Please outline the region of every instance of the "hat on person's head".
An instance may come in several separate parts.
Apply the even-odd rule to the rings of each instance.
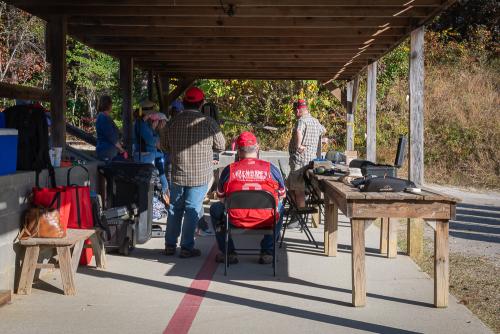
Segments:
[[[294,110],[295,109],[307,108],[307,102],[303,99],[299,99],[293,103]]]
[[[189,103],[195,103],[202,102],[205,98],[203,90],[199,88],[195,87],[190,87],[186,92],[183,101]]]
[[[167,118],[164,113],[158,112],[154,112],[148,115],[147,114],[147,118],[153,121],[166,121],[167,119]]]
[[[181,100],[177,99],[175,100],[171,103],[170,108],[174,108],[180,111],[184,109],[184,106]]]
[[[142,101],[140,105],[141,106],[142,114],[145,115],[149,115],[155,112],[155,104],[151,101],[147,99],[143,101]]]
[[[236,146],[239,148],[244,147],[255,146],[257,143],[257,138],[252,132],[246,131],[239,135],[236,141]]]

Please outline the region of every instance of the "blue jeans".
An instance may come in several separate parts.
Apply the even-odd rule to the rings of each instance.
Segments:
[[[192,187],[182,186],[172,183],[171,185],[169,214],[167,222],[167,226],[165,238],[165,245],[172,247],[176,247],[178,238],[181,233],[181,225],[182,227],[182,233],[180,245],[183,249],[191,250],[194,246],[194,234],[199,217],[199,213],[202,207],[204,198],[207,191],[207,185]]]
[[[217,229],[217,224],[225,224],[226,221],[225,208],[224,204],[221,202],[217,202],[212,204],[210,208],[210,213],[211,219],[214,229],[216,232],[216,238],[218,246],[220,251],[224,253],[225,251],[225,233],[222,229]],[[264,235],[264,236],[260,243],[261,252],[269,254],[272,254],[273,242],[272,235]],[[280,233],[283,220],[284,208],[282,202],[279,202],[278,207],[278,211],[280,216],[278,221],[275,227],[276,240],[278,240]],[[228,250],[230,253],[235,251],[234,243],[230,235],[229,239]]]
[[[134,153],[134,160],[139,161],[145,163],[149,163],[153,164],[157,167],[162,188],[162,193],[167,193],[169,188],[168,183],[165,172],[165,166],[162,168],[158,168],[156,161],[162,161],[159,163],[164,163],[164,153],[158,151],[154,152],[142,152],[139,160],[139,153],[137,152]]]

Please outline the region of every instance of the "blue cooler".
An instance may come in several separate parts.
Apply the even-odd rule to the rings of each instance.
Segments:
[[[16,169],[17,161],[18,129],[0,129],[0,176],[15,173]]]

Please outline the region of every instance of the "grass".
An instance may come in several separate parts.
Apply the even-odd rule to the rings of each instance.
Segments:
[[[449,265],[450,277],[450,293],[455,296],[459,303],[464,305],[468,308],[480,319],[496,333],[500,333],[500,266],[489,259],[485,257],[475,256],[469,256],[459,253],[450,253],[450,261]],[[434,264],[433,241],[426,238],[424,241],[424,249],[422,257],[416,260],[416,264],[431,277],[433,277]],[[407,248],[406,229],[406,223],[402,223],[398,231],[398,249],[405,252]]]

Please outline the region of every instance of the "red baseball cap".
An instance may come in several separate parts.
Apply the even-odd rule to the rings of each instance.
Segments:
[[[256,136],[252,133],[248,131],[247,131],[240,134],[237,139],[236,142],[237,147],[244,147],[253,146],[257,144],[257,140]]]
[[[304,99],[300,99],[295,102],[294,103],[294,109],[307,108],[307,103]]]
[[[191,103],[195,103],[203,101],[205,97],[204,94],[203,90],[200,89],[196,87],[190,87],[186,92],[183,100],[186,102]]]

